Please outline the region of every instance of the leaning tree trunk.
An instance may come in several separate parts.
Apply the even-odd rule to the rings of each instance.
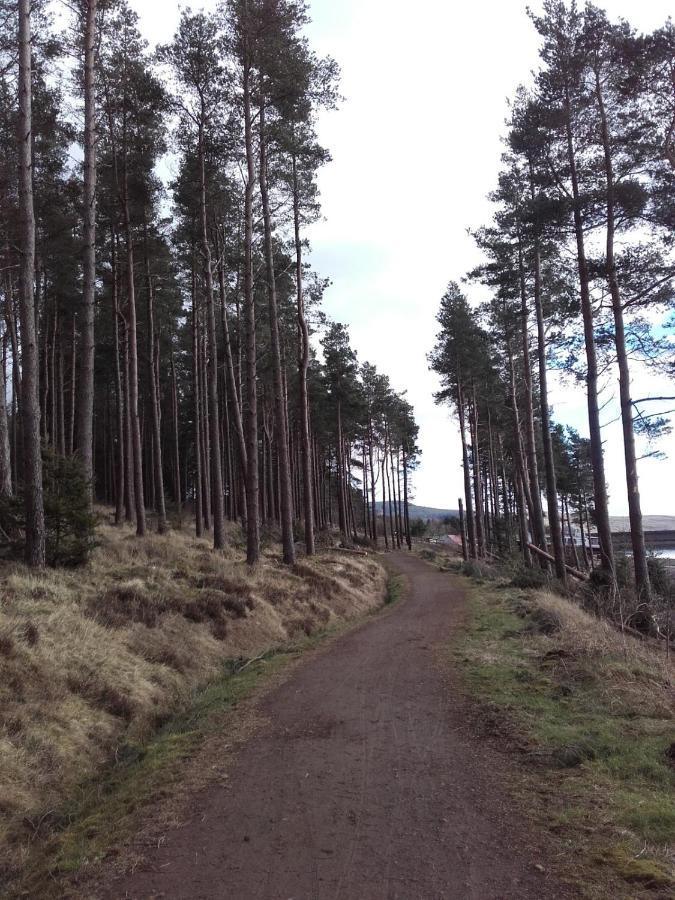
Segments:
[[[534,257],[534,295],[538,342],[537,347],[538,355],[541,428],[546,480],[547,505],[549,521],[549,527],[554,556],[556,577],[565,585],[567,579],[561,523],[557,503],[557,487],[551,435],[550,413],[548,399],[545,332],[541,288],[541,267],[539,241],[538,234],[535,238]],[[534,189],[531,169],[532,194],[534,200]]]
[[[523,383],[525,391],[525,439],[530,487],[533,537],[538,546],[543,550],[547,550],[545,529],[541,501],[541,495],[539,481],[534,422],[532,376],[530,358],[528,319],[528,311],[523,260],[522,255],[522,247],[519,242],[518,252],[521,302],[522,329]]]
[[[86,11],[84,41],[84,136],[83,255],[83,288],[80,339],[81,344],[78,407],[78,448],[88,486],[89,504],[93,503],[94,486],[93,451],[94,362],[95,354],[94,316],[95,308],[96,252],[96,150],[95,61],[97,0],[86,0]]]
[[[598,370],[596,353],[592,304],[582,216],[576,157],[574,148],[571,117],[571,104],[568,87],[566,88],[565,105],[565,122],[568,160],[572,190],[574,227],[577,250],[577,259],[587,367],[586,381],[592,468],[594,485],[595,517],[600,547],[601,567],[614,578],[614,556],[611,536],[598,398]]]
[[[34,297],[35,247],[35,224],[33,195],[32,124],[32,68],[30,0],[18,0],[18,34],[19,64],[17,136],[19,160],[20,264],[20,304],[22,359],[22,376],[21,409],[23,429],[23,473],[26,521],[25,559],[29,566],[39,568],[44,567],[46,561],[42,463],[40,433],[39,366]]]
[[[619,387],[628,505],[636,589],[640,599],[645,602],[651,602],[651,587],[644,533],[639,490],[629,364],[626,349],[625,329],[622,300],[617,274],[614,249],[615,231],[615,181],[608,125],[599,74],[596,69],[595,77],[596,95],[600,114],[607,196],[606,275],[611,297],[615,331],[615,343],[619,373]]]
[[[287,412],[284,394],[278,318],[278,309],[272,235],[272,227],[267,170],[267,139],[265,123],[265,105],[263,100],[260,106],[259,118],[260,144],[260,157],[259,180],[263,215],[265,258],[267,280],[273,381],[277,452],[279,468],[280,520],[282,536],[283,559],[286,564],[292,565],[295,561],[292,490],[288,443]]]

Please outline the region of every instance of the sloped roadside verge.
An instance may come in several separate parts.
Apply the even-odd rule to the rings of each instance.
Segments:
[[[583,611],[575,602],[546,591],[520,591],[504,579],[482,578],[479,572],[477,580],[467,581],[471,614],[462,636],[453,647],[453,656],[462,669],[471,695],[481,701],[472,727],[521,763],[516,787],[533,818],[567,844],[570,859],[580,861],[577,882],[581,897],[675,897],[675,770],[673,763],[675,711],[672,662],[660,648],[646,644]]]
[[[235,543],[225,554],[214,554],[207,543],[181,531],[137,540],[128,529],[101,528],[101,544],[88,566],[73,572],[53,571],[37,576],[17,565],[0,571],[0,796],[0,858],[4,893],[27,873],[74,869],[109,845],[109,830],[175,774],[171,766],[196,750],[226,710],[249,693],[263,674],[280,670],[313,638],[382,605],[387,577],[375,558],[326,552],[291,569],[278,565],[273,547],[253,573],[248,570]],[[107,835],[99,847],[95,838]]]

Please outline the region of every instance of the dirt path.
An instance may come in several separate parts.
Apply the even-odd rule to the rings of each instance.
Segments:
[[[463,615],[463,596],[447,577],[416,558],[397,553],[392,564],[409,578],[409,599],[343,637],[299,667],[291,678],[265,698],[262,710],[272,723],[242,747],[229,773],[228,786],[215,785],[195,799],[188,821],[165,838],[141,870],[105,889],[100,896],[108,898],[218,898],[224,900],[426,900],[510,898],[561,898],[569,895],[536,867],[540,862],[538,839],[500,789],[499,761],[464,729],[457,689],[439,654]]]

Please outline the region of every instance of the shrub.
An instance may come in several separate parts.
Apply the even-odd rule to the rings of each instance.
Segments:
[[[84,563],[95,546],[95,530],[96,520],[89,507],[88,492],[89,487],[79,458],[62,456],[47,448],[43,448],[43,483],[47,564],[53,567],[60,566],[72,567]],[[16,559],[23,558],[25,547],[25,499],[23,485],[15,496],[0,498],[0,527],[2,531],[2,541],[0,547],[9,556]]]
[[[647,559],[647,562],[651,584],[655,593],[667,600],[672,600],[675,596],[675,581],[661,558],[649,555]]]
[[[523,589],[536,589],[548,586],[548,579],[546,573],[540,568],[522,568],[515,573],[511,581],[511,586]]]

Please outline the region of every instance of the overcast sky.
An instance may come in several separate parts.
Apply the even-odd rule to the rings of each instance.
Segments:
[[[491,210],[484,196],[496,183],[508,99],[538,64],[536,36],[522,0],[475,0],[462,4],[432,0],[311,0],[310,41],[319,54],[331,54],[342,67],[342,108],[322,117],[319,136],[334,158],[320,176],[324,220],[312,228],[313,266],[333,282],[324,299],[328,315],[347,324],[358,355],[389,375],[396,390],[407,390],[420,426],[421,465],[414,478],[416,502],[431,506],[455,508],[461,491],[460,451],[455,422],[432,402],[437,379],[428,371],[426,356],[434,343],[436,310],[448,280],[459,280],[479,259],[467,229],[487,222]],[[659,445],[670,456],[667,461],[643,460],[640,466],[641,495],[645,514],[675,514],[675,439],[671,436]],[[659,27],[673,10],[670,0],[608,0],[603,4],[612,17],[625,16],[642,31]],[[620,424],[615,422],[604,429],[611,513],[627,513]],[[169,40],[179,14],[179,4],[168,0],[132,0],[151,43]],[[585,398],[580,386],[557,384],[551,396],[556,420],[585,430]],[[635,394],[664,393],[664,383],[641,376]],[[610,378],[608,396],[616,387]],[[616,415],[608,408],[607,421]]]

